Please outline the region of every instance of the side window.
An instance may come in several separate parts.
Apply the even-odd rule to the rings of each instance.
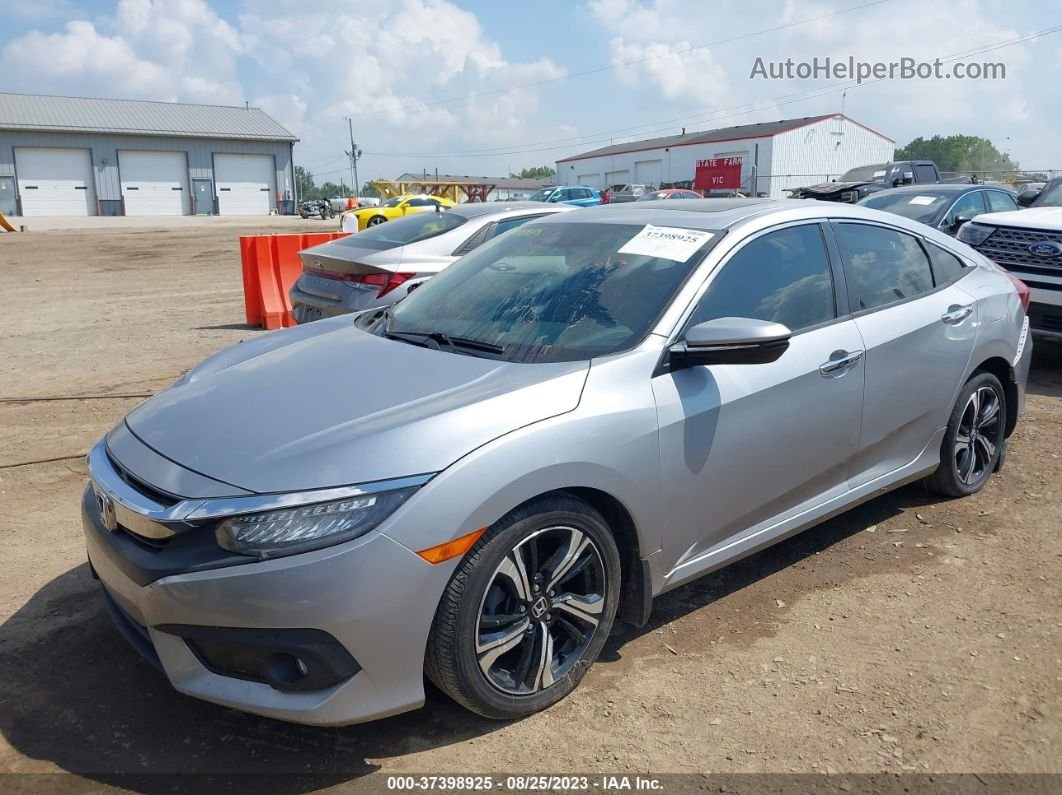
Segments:
[[[808,224],[767,233],[748,242],[732,255],[715,276],[693,315],[691,325],[724,317],[745,317],[782,323],[795,332],[834,319],[836,315],[834,285],[826,248],[818,225]]]
[[[915,167],[916,182],[921,183],[933,183],[937,181],[937,174],[934,168],[929,165],[920,165],[916,164]]]
[[[955,203],[945,219],[945,226],[953,226],[959,217],[970,219],[979,214],[985,212],[985,208],[983,196],[984,191],[975,191],[961,197]]]
[[[422,198],[415,198],[408,201],[407,206],[414,207],[432,207],[438,203],[430,199]]]
[[[577,198],[584,199],[591,199],[592,195],[591,191],[587,188],[580,188],[579,191],[579,197]]]
[[[966,267],[960,259],[942,248],[927,242],[926,247],[929,253],[935,282],[939,286],[949,284],[963,277],[966,273]]]
[[[529,221],[543,216],[539,214],[506,219],[496,223],[494,232],[492,238],[496,237],[509,230],[520,226]]]
[[[927,293],[934,288],[931,268],[925,252],[915,237],[895,230],[855,223],[840,223],[836,226],[839,240],[847,251],[854,283],[850,286],[856,294],[860,309],[872,309]]]
[[[991,190],[985,192],[988,199],[989,207],[989,212],[1000,212],[1017,210],[1018,206],[1014,198],[1001,191]]]
[[[563,189],[558,192],[557,201],[563,202],[571,200],[575,198],[571,189]]]
[[[487,240],[491,232],[492,224],[487,223],[457,248],[453,251],[452,256],[461,256],[471,251],[479,246]]]

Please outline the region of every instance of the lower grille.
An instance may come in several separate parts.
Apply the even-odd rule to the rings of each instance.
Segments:
[[[1037,243],[1053,243],[1062,244],[1062,232],[1056,232],[1006,228],[997,228],[977,249],[983,255],[1003,266],[1026,266],[1054,272],[1062,271],[1062,256],[1051,257],[1039,256],[1029,250],[1030,246]]]
[[[1030,308],[1029,313],[1030,327],[1035,330],[1047,331],[1055,333],[1062,333],[1062,307],[1039,305],[1034,304]]]

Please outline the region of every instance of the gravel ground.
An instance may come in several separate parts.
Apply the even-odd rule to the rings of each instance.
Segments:
[[[237,234],[278,229],[279,219],[234,222],[36,232],[0,237],[0,429],[0,772],[78,774],[58,780],[103,786],[117,773],[286,773],[283,790],[302,791],[372,773],[457,773],[470,771],[876,773],[901,772],[1062,773],[1062,498],[1057,487],[1062,471],[1062,347],[1038,343],[1028,402],[1004,471],[973,499],[940,502],[915,485],[878,499],[707,579],[659,598],[648,628],[620,628],[576,694],[544,713],[510,725],[479,720],[432,691],[424,709],[371,725],[315,730],[245,715],[177,695],[110,627],[85,561],[77,508],[86,473],[80,455],[140,400],[210,353],[262,331],[244,327]],[[327,223],[283,221],[283,230],[320,231]],[[10,400],[95,395],[75,400]]]

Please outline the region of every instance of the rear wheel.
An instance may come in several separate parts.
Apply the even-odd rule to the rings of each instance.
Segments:
[[[950,418],[942,445],[940,466],[927,480],[931,489],[946,496],[967,496],[981,490],[998,466],[1005,449],[1005,393],[997,377],[991,373],[981,372],[970,379],[960,393]]]
[[[373,216],[367,221],[367,226],[372,227],[386,222],[385,218],[381,216]]]
[[[480,539],[455,571],[437,610],[427,651],[426,670],[433,682],[456,701],[482,716],[498,719],[516,719],[546,708],[571,692],[600,653],[614,622],[620,586],[620,557],[611,532],[600,514],[584,501],[564,494],[535,500],[505,516]]]

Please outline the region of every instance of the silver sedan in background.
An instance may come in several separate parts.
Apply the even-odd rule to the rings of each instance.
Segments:
[[[300,251],[304,271],[289,292],[293,316],[297,323],[388,305],[402,299],[412,290],[457,259],[482,244],[528,221],[556,213],[576,210],[569,204],[547,205],[537,202],[516,201],[503,203],[466,203],[444,211],[419,213]]]
[[[632,203],[561,213],[529,223],[477,248],[394,306],[265,334],[220,352],[132,412],[91,451],[82,511],[89,560],[117,627],[185,694],[275,718],[314,724],[350,723],[391,715],[423,704],[425,675],[456,701],[489,718],[514,719],[547,707],[573,690],[602,650],[616,617],[643,626],[656,596],[740,559],[885,491],[921,478],[938,494],[955,497],[978,492],[1000,466],[1021,410],[1032,348],[1025,313],[1029,289],[965,245],[907,218],[845,204],[747,199]],[[116,681],[114,698],[139,697]]]

